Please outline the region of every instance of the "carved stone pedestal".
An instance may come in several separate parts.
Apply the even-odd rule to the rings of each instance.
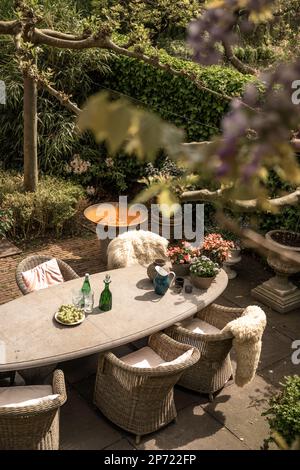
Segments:
[[[282,258],[273,252],[268,255],[267,261],[271,268],[273,268],[276,274],[274,277],[258,286],[251,291],[252,296],[280,313],[287,313],[292,310],[300,308],[300,290],[293,283],[288,280],[288,276],[300,271],[300,266],[290,260]],[[292,232],[278,230],[266,233],[266,238],[276,246],[286,250],[300,252],[299,242],[300,234]]]
[[[294,285],[291,282],[281,283],[279,274],[274,277],[251,290],[251,295],[255,298],[259,300],[264,304],[269,306],[280,313],[287,313],[292,310],[299,308],[300,310],[300,290]]]

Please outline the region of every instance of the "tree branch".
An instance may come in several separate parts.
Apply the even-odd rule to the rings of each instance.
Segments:
[[[15,36],[19,34],[22,30],[23,26],[22,27],[22,22],[18,20],[14,20],[16,21],[0,21],[0,35],[11,35]]]
[[[55,38],[74,41],[80,40],[83,38],[71,34],[65,33],[62,32],[49,29],[42,29],[40,30],[42,34]]]
[[[71,112],[78,116],[81,112],[81,110],[75,103],[71,101],[69,95],[66,94],[55,89],[48,83],[44,80],[37,78],[37,82],[39,86],[40,86],[59,101],[63,106]]]
[[[175,69],[168,64],[160,63],[157,57],[152,57],[136,51],[129,50],[116,44],[109,38],[104,36],[100,37],[94,36],[90,36],[84,39],[79,39],[73,40],[60,38],[58,34],[51,36],[48,34],[44,34],[43,30],[35,28],[30,37],[29,40],[35,44],[46,45],[54,47],[81,50],[89,48],[100,48],[110,50],[120,55],[140,60],[148,64],[177,76],[181,76],[190,80],[200,89],[226,101],[231,102],[233,97],[226,94],[218,92],[209,88],[204,85],[192,74],[184,71]],[[250,107],[242,102],[243,106]]]
[[[219,189],[215,191],[211,191],[207,189],[203,189],[194,191],[189,191],[182,193],[180,199],[182,202],[203,201],[207,201],[215,203],[221,201],[224,197],[228,191],[228,189]],[[300,203],[300,188],[297,188],[294,192],[277,198],[266,200],[271,207],[279,209],[287,206],[296,205]],[[259,209],[259,199],[252,199],[250,200],[230,200],[226,201],[226,205],[233,207],[240,210],[244,212],[250,211],[254,211]]]
[[[240,72],[243,74],[248,74],[257,75],[257,71],[253,68],[245,64],[237,57],[236,57],[230,44],[223,40],[222,42],[225,54],[226,59]]]
[[[82,39],[75,36],[72,37],[76,39],[70,39],[62,38],[57,31],[54,35],[46,34],[41,29],[35,28],[31,33],[29,38],[30,42],[40,45],[46,45],[63,49],[76,49],[83,50],[89,48],[97,48],[95,47],[105,48],[103,39],[97,38],[92,36]],[[67,34],[68,37],[73,36],[68,34]],[[67,36],[64,34],[65,38]]]

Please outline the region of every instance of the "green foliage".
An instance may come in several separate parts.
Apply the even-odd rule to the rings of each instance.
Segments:
[[[0,171],[0,204],[4,211],[10,210],[13,218],[13,223],[7,232],[10,236],[26,239],[32,237],[42,237],[50,233],[57,235],[73,230],[75,226],[75,222],[74,218],[79,200],[84,196],[83,189],[79,186],[69,182],[48,176],[40,180],[36,193],[24,192],[23,185],[23,177],[17,174]]]
[[[92,0],[92,4],[94,8],[94,12],[103,21],[108,20],[114,26],[114,30],[127,35],[136,41],[140,41],[144,46],[145,42],[155,44],[163,36],[172,36],[184,33],[189,22],[193,19],[198,17],[203,7],[204,0],[175,0],[157,0],[153,1],[145,0],[124,0],[121,2],[118,0]]]
[[[102,86],[120,92],[137,100],[146,107],[156,112],[164,119],[185,130],[189,141],[209,140],[214,134],[219,133],[220,122],[224,114],[228,109],[228,100],[216,96],[204,90],[198,89],[196,85],[187,78],[180,76],[175,76],[165,71],[161,70],[132,58],[113,56],[109,62],[111,73],[103,79]],[[202,67],[192,62],[169,56],[165,51],[159,49],[158,56],[160,61],[178,70],[183,70],[192,74],[205,86],[217,92],[235,96],[240,95],[246,85],[253,77],[244,75],[230,68],[218,66]]]
[[[300,435],[300,376],[295,375],[285,377],[285,382],[282,384],[283,388],[281,392],[270,399],[269,404],[269,409],[262,414],[267,417],[271,432],[278,432],[285,440],[288,445],[291,445]]]
[[[5,236],[9,230],[10,230],[13,225],[14,221],[13,217],[13,213],[11,209],[4,209],[0,208],[0,240],[5,237]]]
[[[195,276],[200,277],[206,278],[209,277],[215,277],[218,273],[220,270],[218,263],[216,263],[212,260],[206,256],[200,256],[200,257],[193,260],[192,261],[190,267],[190,273]]]
[[[272,64],[277,58],[275,51],[271,47],[267,45],[262,44],[254,47],[248,44],[243,47],[239,46],[234,48],[234,52],[237,57],[242,61],[248,64],[254,64],[265,63]]]
[[[161,120],[156,114],[140,110],[125,99],[111,100],[107,92],[101,92],[96,95],[89,98],[80,115],[78,121],[78,126],[82,131],[91,130],[95,137],[96,141],[100,142],[105,141],[111,153],[114,154],[123,147],[126,141],[125,151],[129,154],[135,154],[142,160],[146,159],[153,160],[160,149],[165,149],[171,153],[175,149],[179,148],[179,144],[183,141],[183,133],[178,129]]]

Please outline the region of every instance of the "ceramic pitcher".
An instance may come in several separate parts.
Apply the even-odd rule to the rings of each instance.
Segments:
[[[170,286],[176,276],[174,272],[173,271],[169,272],[167,271],[163,268],[159,266],[156,266],[155,269],[157,273],[153,281],[155,292],[159,295],[164,295]]]

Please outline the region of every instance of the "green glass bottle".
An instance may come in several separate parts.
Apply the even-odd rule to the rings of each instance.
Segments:
[[[81,305],[83,308],[84,304],[84,296],[88,295],[91,291],[91,287],[89,278],[89,274],[87,273],[86,272],[85,277],[81,290],[81,291],[83,295],[83,299]]]
[[[103,311],[107,311],[111,310],[112,306],[112,294],[109,288],[109,285],[111,281],[110,275],[106,275],[104,281],[105,286],[100,296],[99,305],[99,309]]]
[[[88,295],[90,293],[91,289],[89,277],[89,274],[87,273],[86,272],[85,277],[81,290],[84,295]]]

